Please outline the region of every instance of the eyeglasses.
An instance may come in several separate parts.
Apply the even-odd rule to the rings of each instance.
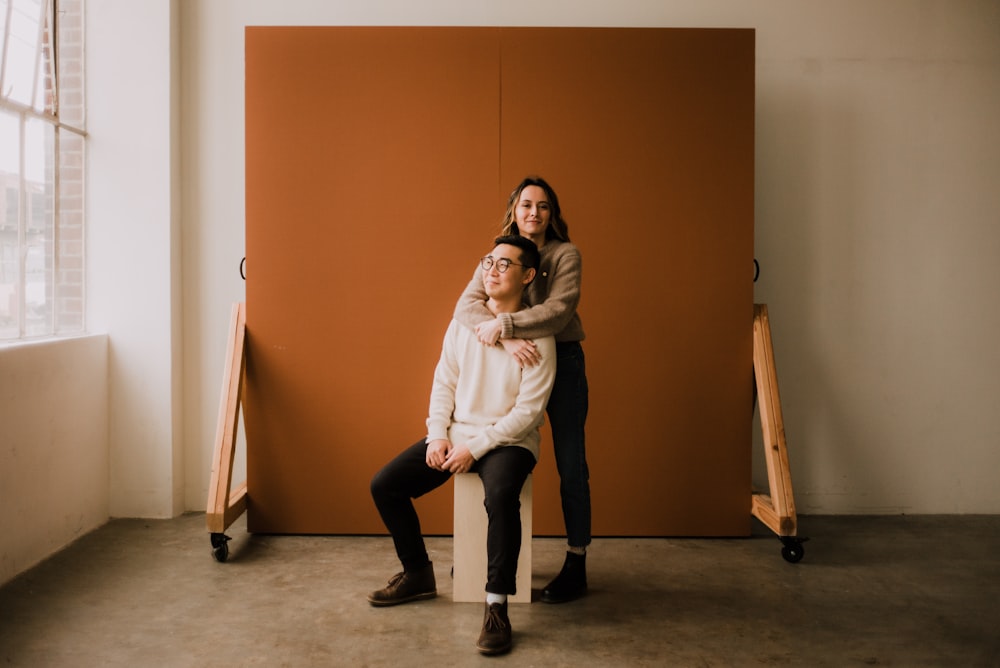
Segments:
[[[501,273],[505,273],[511,265],[524,267],[525,265],[512,262],[511,259],[503,258],[496,260],[491,256],[486,256],[481,259],[481,265],[484,270],[488,271],[495,265],[498,272]]]

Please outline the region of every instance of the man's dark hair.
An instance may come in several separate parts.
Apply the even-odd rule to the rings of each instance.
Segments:
[[[520,263],[526,268],[532,268],[538,271],[540,264],[540,253],[535,243],[528,238],[518,235],[504,235],[496,238],[494,242],[495,247],[502,244],[515,246],[519,248],[521,252]]]

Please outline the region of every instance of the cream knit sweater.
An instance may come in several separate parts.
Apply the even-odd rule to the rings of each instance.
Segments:
[[[556,373],[555,341],[551,336],[533,339],[543,359],[539,365],[522,369],[511,355],[499,345],[488,347],[480,343],[471,329],[452,320],[445,335],[440,358],[435,371],[427,420],[428,440],[449,439],[454,446],[466,445],[477,460],[496,447],[511,445],[524,447],[531,451],[537,460],[539,456],[540,427]]]

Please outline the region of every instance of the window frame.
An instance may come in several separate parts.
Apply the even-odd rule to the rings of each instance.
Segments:
[[[85,333],[86,262],[85,233],[86,128],[84,0],[0,0],[0,114],[8,136],[17,131],[16,155],[0,162],[0,181],[4,202],[0,210],[0,344]],[[17,188],[17,204],[9,202],[9,190]],[[37,26],[36,40],[22,38]],[[44,208],[41,228],[37,206],[40,200]],[[16,208],[16,221],[10,220],[10,212]],[[33,57],[25,56],[33,49]]]

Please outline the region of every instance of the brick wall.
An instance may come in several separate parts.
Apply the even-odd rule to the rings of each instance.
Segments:
[[[57,334],[79,331],[84,329],[85,287],[84,180],[85,142],[82,135],[62,127],[58,132],[58,200],[55,242],[56,252],[55,329]],[[57,4],[57,28],[56,33],[59,61],[56,69],[57,83],[57,112],[61,123],[83,131],[85,127],[83,22],[82,0],[60,0]]]

